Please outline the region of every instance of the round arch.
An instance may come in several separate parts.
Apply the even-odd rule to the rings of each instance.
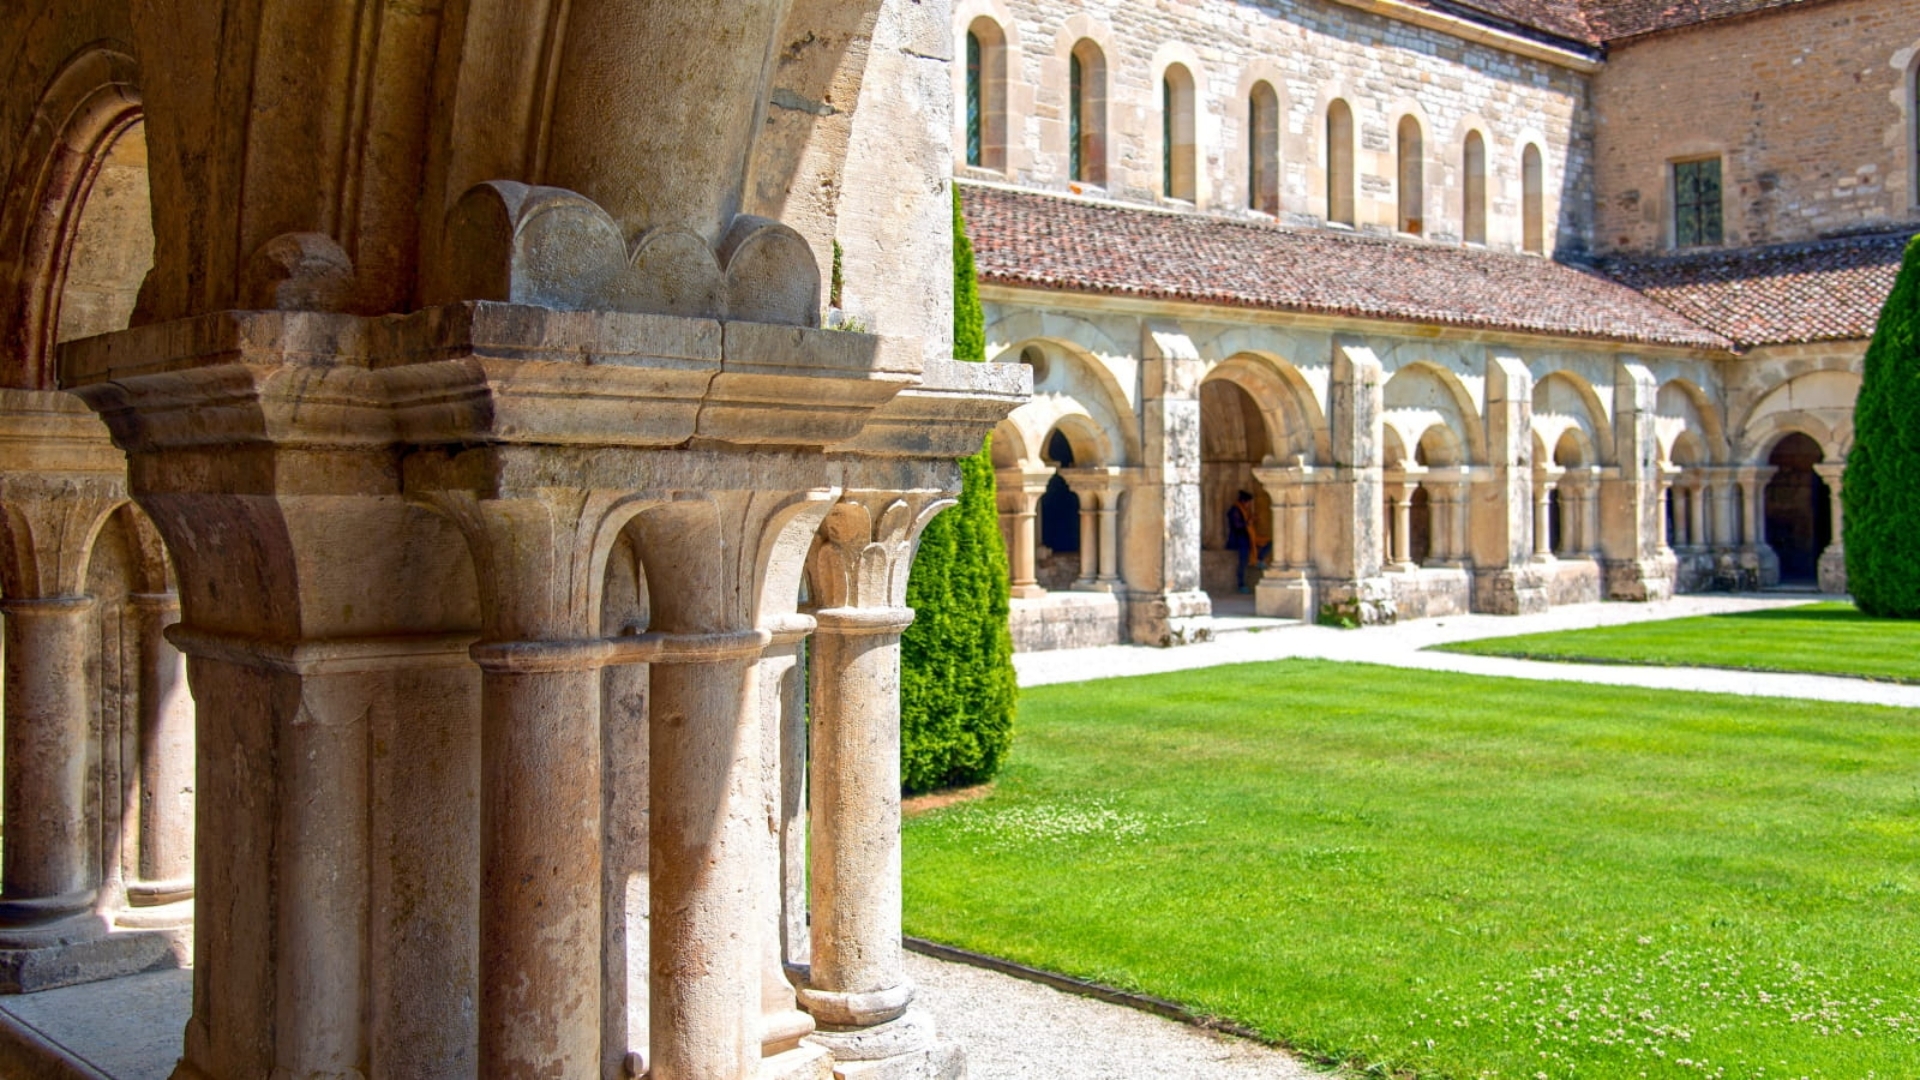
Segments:
[[[1079,430],[1092,432],[1081,436],[1088,451],[1084,464],[1127,465],[1140,460],[1138,426],[1129,422],[1133,411],[1111,370],[1077,343],[1055,337],[1021,339],[1000,352],[998,358],[1015,359],[1035,354],[1044,362],[1035,369],[1034,397],[1008,417],[1022,433],[1023,461],[1036,461],[1048,432],[1065,417],[1080,416],[1086,421]]]
[[[108,154],[127,132],[142,121],[142,98],[137,64],[128,45],[101,41],[76,54],[53,76],[36,106],[0,205],[0,263],[11,268],[12,278],[0,294],[0,385],[32,389],[52,389],[58,386],[55,351],[59,333],[61,300],[82,216]]]
[[[1613,434],[1606,409],[1590,382],[1572,372],[1563,369],[1550,372],[1535,383],[1532,398],[1533,425],[1545,444],[1557,448],[1563,432],[1571,428],[1579,430],[1588,455],[1582,464],[1609,465],[1616,461]]]
[[[1484,461],[1484,430],[1478,410],[1472,396],[1455,373],[1439,364],[1421,360],[1401,365],[1388,379],[1383,389],[1383,421],[1397,427],[1408,449],[1417,447],[1421,438],[1436,421],[1453,428],[1462,449],[1461,464]]]

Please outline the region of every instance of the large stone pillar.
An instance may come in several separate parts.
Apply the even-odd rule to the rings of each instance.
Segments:
[[[1545,577],[1534,565],[1548,551],[1540,535],[1546,524],[1545,494],[1535,490],[1537,464],[1534,460],[1535,441],[1532,429],[1532,377],[1524,361],[1515,356],[1489,355],[1486,367],[1486,411],[1487,469],[1475,471],[1475,481],[1467,497],[1466,518],[1472,529],[1466,556],[1473,565],[1472,610],[1498,614],[1528,614],[1544,611],[1549,603]]]
[[[1315,561],[1319,570],[1318,611],[1359,624],[1392,622],[1397,616],[1391,584],[1381,575],[1386,531],[1382,511],[1382,395],[1385,379],[1382,364],[1360,338],[1339,334],[1332,342],[1332,383],[1329,413],[1331,462],[1318,483],[1314,538]]]
[[[1142,400],[1143,462],[1130,491],[1125,585],[1128,637],[1133,643],[1169,646],[1209,640],[1212,635],[1211,601],[1200,585],[1201,538],[1199,388],[1204,366],[1193,343],[1179,324],[1153,320],[1142,331]]]
[[[1601,483],[1598,502],[1602,519],[1600,542],[1607,599],[1643,601],[1669,598],[1673,593],[1674,557],[1665,542],[1664,508],[1660,497],[1663,480],[1657,429],[1657,381],[1645,366],[1629,358],[1615,363],[1614,438],[1617,460]]]
[[[914,616],[904,605],[906,579],[920,531],[951,500],[942,492],[894,493],[856,489],[827,516],[811,579],[816,597],[812,710],[811,958],[799,1000],[821,1025],[813,1040],[831,1049],[843,1076],[892,1079],[959,1077],[963,1067],[957,1048],[937,1042],[930,1017],[911,1007],[915,989],[905,974],[901,941],[900,746],[899,714],[900,636]]]
[[[1847,576],[1844,546],[1844,513],[1842,488],[1845,465],[1843,461],[1834,463],[1821,463],[1814,466],[1816,472],[1826,483],[1830,492],[1832,537],[1830,543],[1819,557],[1817,573],[1820,592],[1832,594],[1845,594],[1847,590]]]

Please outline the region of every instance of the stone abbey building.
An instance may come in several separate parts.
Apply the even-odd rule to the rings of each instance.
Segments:
[[[1538,610],[1556,604],[1796,582],[1844,592],[1839,486],[1865,344],[1919,215],[1920,4],[1910,0],[1181,0],[956,0],[955,163],[982,275],[991,357],[1032,367],[1036,396],[996,429],[993,447],[1014,578],[1016,641],[1028,650],[1125,641],[1171,644],[1207,636],[1214,612],[1370,619]],[[1272,555],[1239,599],[1225,513],[1239,491],[1251,491]]]

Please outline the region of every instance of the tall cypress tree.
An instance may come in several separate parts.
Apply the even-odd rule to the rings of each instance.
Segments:
[[[1862,612],[1882,617],[1920,618],[1920,363],[1920,236],[1906,246],[1902,267],[1882,312],[1865,358],[1863,379],[1854,412],[1855,439],[1843,473],[1844,543],[1849,589]]]
[[[918,615],[903,636],[901,702],[903,788],[910,793],[982,782],[996,773],[1011,743],[1016,688],[1009,628],[1009,577],[1007,557],[999,528],[990,442],[978,454],[962,460],[963,488],[957,505],[941,513],[926,527],[909,581],[907,599]],[[953,193],[954,233],[954,358],[984,362],[985,333],[974,264],[956,188]]]

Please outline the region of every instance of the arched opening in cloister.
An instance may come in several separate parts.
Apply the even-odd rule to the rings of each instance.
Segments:
[[[1833,540],[1831,498],[1828,486],[1815,469],[1826,457],[1818,442],[1802,432],[1794,432],[1781,439],[1769,453],[1768,462],[1776,471],[1767,484],[1764,497],[1765,539],[1780,561],[1780,581],[1784,584],[1812,584],[1817,581],[1819,556]]]
[[[1253,471],[1274,453],[1265,417],[1253,394],[1231,378],[1212,378],[1201,385],[1201,491],[1202,587],[1210,593],[1227,597],[1258,582],[1260,572],[1247,564],[1261,562],[1258,547],[1271,541],[1272,501]],[[1245,520],[1251,549],[1239,548],[1231,524]],[[1233,514],[1240,491],[1252,495],[1252,507]]]
[[[1062,429],[1056,428],[1047,436],[1041,459],[1054,470],[1039,501],[1040,564],[1038,577],[1042,585],[1050,589],[1067,589],[1079,575],[1081,550],[1080,522],[1081,500],[1061,472],[1073,469],[1077,463],[1072,442]]]

